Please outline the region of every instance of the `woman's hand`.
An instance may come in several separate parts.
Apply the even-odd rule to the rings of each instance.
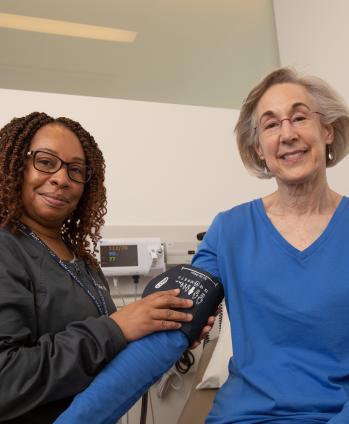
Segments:
[[[127,341],[132,341],[154,332],[164,330],[175,330],[181,327],[180,321],[192,321],[192,315],[188,313],[173,310],[172,308],[190,308],[193,304],[192,300],[183,299],[178,297],[180,289],[157,292],[135,302],[127,305],[118,311],[110,315],[110,318],[114,320],[121,329]]]
[[[193,344],[188,348],[190,349],[194,349],[199,346],[201,342],[211,330],[213,326],[217,315],[220,313],[222,306],[220,305],[216,311],[214,316],[210,316],[208,319],[207,323],[204,328],[203,328],[197,341],[193,342]]]
[[[203,328],[199,337],[198,340],[193,343],[189,348],[190,349],[194,349],[199,346],[201,342],[205,337],[211,330],[215,321],[216,316],[210,316],[208,319],[207,323],[204,328]]]

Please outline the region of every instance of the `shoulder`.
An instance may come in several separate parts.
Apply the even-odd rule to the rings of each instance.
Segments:
[[[19,243],[20,245],[20,240],[21,236],[17,234],[13,234],[8,228],[3,228],[1,229],[0,230],[0,249],[7,248],[12,246],[16,247]]]
[[[349,197],[345,196],[343,196],[341,201],[339,205],[340,206],[342,206],[345,211],[346,214],[349,214]]]
[[[336,222],[338,227],[343,228],[344,226],[345,232],[349,227],[348,228],[349,214],[349,197],[343,196],[339,204],[338,205],[334,215],[333,220],[334,221]]]
[[[214,220],[219,223],[224,226],[234,224],[242,224],[251,220],[253,220],[257,212],[260,207],[261,199],[257,199],[241,204],[240,204],[222,212],[218,213]]]
[[[13,233],[7,228],[2,228],[0,231],[0,259],[9,256],[15,261],[17,258],[21,260],[25,258],[34,258],[36,259],[42,256],[42,247],[36,243],[30,238],[26,236],[19,232]]]
[[[213,245],[218,245],[222,242],[226,242],[228,240],[234,240],[247,233],[254,225],[260,214],[259,210],[261,209],[261,200],[257,199],[252,201],[235,206],[228,210],[218,213],[212,222],[205,236],[204,240]]]

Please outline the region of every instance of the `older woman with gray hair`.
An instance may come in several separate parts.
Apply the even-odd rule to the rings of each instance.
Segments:
[[[237,141],[241,157],[246,167],[259,178],[275,178],[277,189],[270,195],[235,207],[217,215],[204,238],[192,264],[218,277],[223,283],[232,332],[234,354],[229,363],[229,378],[219,392],[206,422],[210,424],[257,423],[289,424],[294,423],[349,423],[349,199],[328,186],[325,168],[336,165],[349,151],[349,113],[345,105],[331,87],[319,78],[302,76],[290,69],[282,68],[266,76],[249,94],[242,107],[236,129]]]

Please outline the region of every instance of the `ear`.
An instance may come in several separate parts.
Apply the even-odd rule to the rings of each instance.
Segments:
[[[326,124],[324,125],[325,137],[325,141],[327,145],[332,144],[334,139],[334,129],[332,125],[333,124]]]
[[[264,155],[260,144],[258,140],[256,141],[258,142],[256,142],[254,147],[256,152],[258,156],[261,160],[264,160]]]

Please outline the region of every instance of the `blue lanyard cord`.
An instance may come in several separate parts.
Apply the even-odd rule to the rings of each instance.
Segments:
[[[21,232],[30,237],[45,247],[48,252],[51,256],[73,279],[87,294],[92,300],[98,310],[100,315],[108,315],[108,311],[105,299],[102,290],[91,273],[87,267],[88,275],[89,275],[98,295],[99,299],[94,295],[86,284],[82,282],[78,276],[74,274],[68,266],[31,230],[27,226],[20,222],[16,222],[17,225]]]

